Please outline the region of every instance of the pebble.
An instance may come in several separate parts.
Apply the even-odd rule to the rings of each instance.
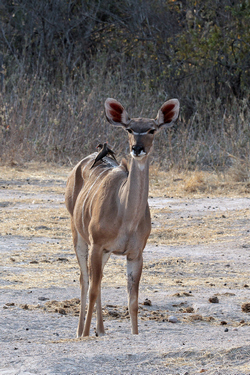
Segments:
[[[169,322],[173,323],[177,323],[178,321],[178,319],[174,316],[169,316],[168,319]]]
[[[250,312],[250,303],[243,303],[241,307],[242,311],[247,313]]]
[[[210,303],[219,303],[219,300],[217,296],[212,296],[214,297],[210,297],[209,300]]]
[[[67,315],[66,310],[62,308],[60,308],[59,307],[58,312],[63,315]]]
[[[57,257],[57,261],[66,262],[70,261],[68,259],[63,257],[59,257],[58,259]]]
[[[49,298],[45,297],[38,297],[38,300],[43,301],[49,300]]]
[[[143,305],[150,306],[152,305],[151,299],[150,301],[148,298],[146,298],[143,303]]]

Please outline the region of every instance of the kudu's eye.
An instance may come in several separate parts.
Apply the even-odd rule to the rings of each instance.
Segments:
[[[131,129],[130,129],[126,129],[131,135],[132,131]]]
[[[156,130],[154,129],[152,129],[148,131],[148,134],[154,134]]]

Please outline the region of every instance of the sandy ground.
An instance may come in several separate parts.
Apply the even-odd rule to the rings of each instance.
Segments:
[[[233,375],[250,374],[250,226],[249,222],[250,200],[247,196],[222,196],[218,197],[198,196],[166,198],[154,197],[149,199],[153,225],[152,234],[144,253],[144,268],[140,288],[139,335],[131,335],[127,307],[125,259],[113,256],[106,266],[102,289],[102,296],[106,333],[105,337],[95,337],[95,317],[92,322],[91,337],[86,339],[75,339],[79,308],[79,270],[72,247],[69,220],[63,201],[66,173],[62,171],[47,178],[38,171],[30,173],[31,177],[25,178],[13,172],[11,176],[2,171],[0,193],[0,256],[1,260],[0,277],[0,307],[1,351],[0,374],[162,374],[175,375],[212,374]]]

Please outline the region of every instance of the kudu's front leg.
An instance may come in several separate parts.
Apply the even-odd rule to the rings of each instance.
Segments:
[[[131,321],[132,329],[132,334],[138,334],[138,300],[139,284],[142,271],[143,261],[142,255],[140,255],[135,259],[130,259],[128,255],[127,260],[127,280],[128,300],[129,312]]]

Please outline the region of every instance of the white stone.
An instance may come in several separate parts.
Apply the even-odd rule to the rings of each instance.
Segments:
[[[178,321],[178,319],[174,316],[169,316],[168,319],[169,322],[173,323],[177,323]]]

